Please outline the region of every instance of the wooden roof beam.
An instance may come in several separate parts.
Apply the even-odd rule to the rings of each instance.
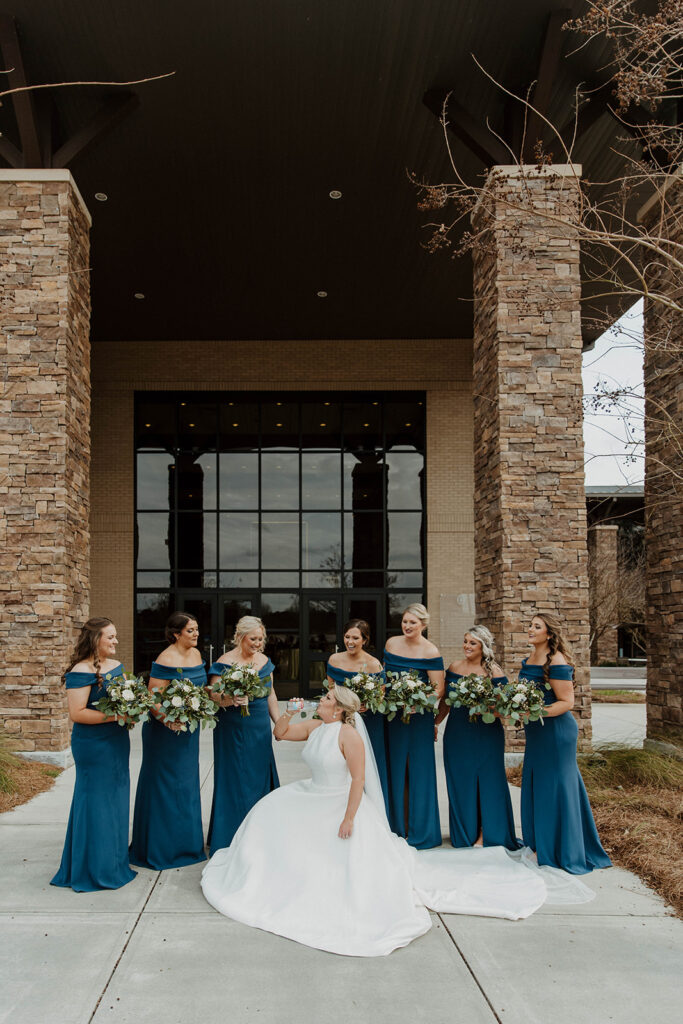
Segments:
[[[479,122],[460,104],[454,98],[451,92],[446,109],[446,121],[448,130],[468,147],[470,151],[487,166],[498,164],[507,164],[511,162],[510,154],[503,144],[483,125]],[[434,89],[424,93],[423,102],[440,121],[449,91]]]
[[[139,105],[139,100],[136,94],[131,93],[113,95],[107,98],[93,118],[79,130],[56,151],[52,157],[52,167],[57,168],[66,167],[94,143],[100,139],[122,119]]]
[[[527,120],[523,159],[528,162],[533,162],[535,146],[545,127],[544,123],[539,115],[547,116],[553,87],[556,82],[562,55],[562,27],[571,17],[572,13],[571,9],[559,9],[551,12],[548,18],[544,39],[538,64],[536,82],[530,102],[534,109],[530,110]]]
[[[32,168],[42,168],[44,164],[40,146],[38,129],[32,95],[30,91],[13,93],[12,98],[19,132],[22,152],[22,166]],[[5,68],[8,69],[7,80],[10,89],[23,88],[28,85],[26,78],[20,44],[17,33],[15,19],[10,15],[0,13],[0,49]]]

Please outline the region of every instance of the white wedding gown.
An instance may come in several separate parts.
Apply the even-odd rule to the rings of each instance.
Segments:
[[[278,788],[258,802],[243,821],[229,848],[218,850],[203,870],[202,890],[209,903],[226,916],[322,950],[353,956],[381,956],[407,944],[431,928],[429,910],[517,919],[529,916],[547,900],[544,874],[498,847],[457,850],[450,847],[419,853],[389,830],[384,810],[368,796],[368,778],[377,772],[366,742],[366,789],[355,817],[352,837],[342,841],[337,834],[347,806],[351,776],[339,745],[340,722],[317,726],[307,741],[303,753],[313,777]],[[579,882],[584,901],[595,895]]]

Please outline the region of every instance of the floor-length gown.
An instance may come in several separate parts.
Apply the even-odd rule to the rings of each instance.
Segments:
[[[72,729],[71,747],[76,769],[75,784],[60,867],[50,883],[56,886],[71,887],[77,893],[119,888],[133,879],[137,873],[129,867],[128,837],[130,792],[129,763],[130,740],[128,729],[115,722],[92,724],[75,722]],[[90,688],[86,707],[90,708],[105,695],[106,688],[111,682],[123,680],[123,667],[119,665],[102,676],[104,685],[98,684],[95,672],[70,672],[66,674],[66,689]]]
[[[379,775],[386,808],[389,814],[389,786],[386,741],[386,716],[376,712],[367,711],[363,713],[363,720],[371,742]],[[327,676],[340,685],[344,684],[357,673],[330,665],[328,661],[327,670]],[[376,673],[385,683],[385,672]]]
[[[214,769],[214,787],[208,837],[211,855],[218,849],[229,846],[236,831],[246,815],[257,801],[280,785],[275,762],[267,696],[249,702],[249,716],[242,716],[239,707],[226,707],[218,710],[216,726],[213,733]],[[268,680],[269,689],[272,684],[273,663],[269,659],[259,671],[260,680]],[[226,663],[216,662],[209,668],[208,676],[219,675],[229,667]]]
[[[521,846],[516,837],[512,805],[505,771],[504,754],[505,737],[501,720],[486,725],[480,718],[470,718],[468,707],[450,707],[443,738],[443,755],[449,802],[449,825],[451,842],[454,847],[472,847],[481,832],[484,846],[502,846],[512,850]],[[446,684],[450,690],[463,675],[447,671]],[[493,678],[494,685],[504,685],[508,679],[504,676]]]
[[[578,727],[571,710],[559,715],[525,725],[526,740],[521,795],[522,832],[525,845],[536,851],[539,864],[560,868],[572,874],[585,874],[596,868],[611,867],[611,861],[600,842],[585,788],[576,760]],[[530,679],[543,688],[543,666],[527,664],[525,658],[519,674],[520,679]],[[550,679],[570,680],[574,677],[571,665],[553,665],[550,669]],[[556,702],[554,691],[544,690],[545,704]]]
[[[403,722],[400,714],[386,724],[386,739],[389,787],[389,821],[393,832],[407,839],[408,843],[418,849],[429,849],[440,845],[442,841],[438,805],[434,743],[434,714],[428,713],[412,715],[408,724]],[[428,671],[438,671],[444,668],[442,658],[408,658],[384,650],[385,671],[399,673],[415,669],[423,681],[428,681]],[[405,821],[405,800],[406,784],[408,789],[408,822]]]
[[[382,956],[424,934],[432,925],[426,906],[438,911],[519,919],[533,913],[546,899],[546,886],[539,872],[526,867],[501,848],[417,852],[388,829],[377,778],[377,804],[363,793],[349,840],[337,837],[349,797],[350,773],[339,746],[340,722],[318,725],[305,744],[303,755],[313,777],[277,789],[256,804],[240,826],[230,847],[217,852],[203,870],[202,888],[207,901],[225,916],[323,950],[354,956]]]
[[[134,865],[160,870],[180,867],[205,860],[200,798],[199,754],[199,727],[192,733],[171,730],[152,716],[142,727],[143,757],[136,793],[130,859]],[[185,678],[197,686],[205,686],[208,678],[203,664],[179,669],[154,662],[151,668],[150,677],[168,681]]]

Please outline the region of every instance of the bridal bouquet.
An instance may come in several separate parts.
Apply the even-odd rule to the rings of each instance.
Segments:
[[[269,691],[266,681],[260,678],[258,670],[252,664],[227,666],[219,678],[218,682],[212,689],[221,695],[247,697],[249,701],[267,696]],[[240,713],[242,717],[250,716],[248,705],[239,705]]]
[[[497,709],[502,716],[511,720],[512,724],[519,726],[525,720],[531,722],[542,721],[546,713],[543,690],[530,680],[518,679],[511,681],[501,688],[499,700]],[[550,688],[546,683],[546,689]]]
[[[142,678],[131,673],[125,673],[122,681],[120,676],[113,677],[110,673],[103,676],[106,684],[106,691],[104,696],[94,703],[93,707],[108,717],[115,717],[119,725],[132,729],[136,723],[146,720],[150,710],[156,701]],[[112,678],[117,681],[111,683]]]
[[[469,674],[454,682],[450,682],[449,689],[444,701],[446,705],[456,708],[463,707],[469,709],[470,718],[481,716],[482,721],[488,725],[495,721],[495,712],[500,712],[500,706],[502,695],[501,688],[494,686],[491,677]]]
[[[163,691],[156,691],[155,701],[159,706],[167,722],[181,723],[181,732],[194,732],[198,726],[214,728],[216,723],[217,706],[203,687],[195,686],[189,679],[181,677],[177,679],[171,680]]]
[[[387,672],[387,689],[384,702],[387,710],[387,720],[391,721],[399,711],[404,724],[409,724],[411,715],[416,713],[423,714],[427,711],[436,715],[438,708],[438,699],[431,682],[422,680],[414,669],[409,671],[397,673]]]
[[[381,675],[361,671],[346,680],[344,684],[357,695],[363,707],[368,711],[382,713],[386,712],[385,691],[385,684],[382,679]]]

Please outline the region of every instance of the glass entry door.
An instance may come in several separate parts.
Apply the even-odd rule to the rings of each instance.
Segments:
[[[370,628],[370,645],[368,649],[370,654],[382,661],[385,632],[384,599],[382,594],[360,594],[348,593],[343,596],[343,612],[342,631],[344,623],[352,619],[361,619],[366,621]],[[343,645],[343,636],[340,632],[340,650]]]
[[[304,595],[303,602],[302,631],[302,660],[301,695],[305,697],[318,695],[323,692],[327,660],[338,648],[341,636],[343,611],[341,594],[320,593]]]
[[[206,591],[202,592],[185,591],[178,594],[178,610],[193,616],[197,621],[199,629],[199,637],[198,648],[206,665],[207,670],[221,652],[217,650],[216,642],[216,622],[217,616],[216,599],[214,595],[207,596]]]

